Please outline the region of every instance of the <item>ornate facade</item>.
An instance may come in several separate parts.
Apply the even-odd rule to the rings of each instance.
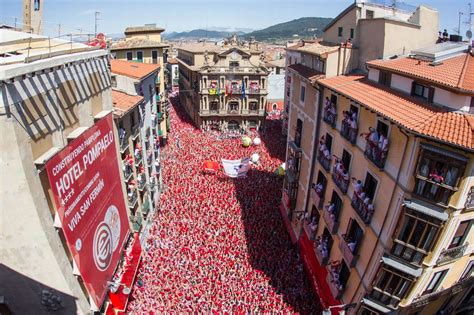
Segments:
[[[220,130],[240,130],[257,129],[263,125],[267,95],[269,70],[264,66],[263,54],[259,48],[259,44],[254,41],[247,42],[239,41],[237,37],[233,36],[220,45],[205,42],[177,45],[180,76],[180,102],[198,127]]]

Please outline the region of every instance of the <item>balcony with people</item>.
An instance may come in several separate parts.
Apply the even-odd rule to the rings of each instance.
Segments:
[[[328,134],[324,135],[320,139],[319,143],[317,159],[321,164],[324,169],[329,172],[332,158],[331,154],[332,142],[332,137]]]
[[[377,180],[369,173],[367,173],[365,183],[362,183],[362,181],[352,177],[352,183],[354,190],[352,198],[351,204],[353,208],[365,224],[370,224],[374,213],[374,197],[377,186]]]
[[[339,224],[339,217],[342,207],[342,201],[335,191],[334,190],[332,197],[330,201],[323,209],[323,218],[327,226],[329,231],[333,234],[335,234],[338,228]]]
[[[343,257],[346,262],[350,267],[354,267],[357,261],[358,257],[358,253],[363,236],[363,231],[358,224],[357,221],[351,218],[348,225],[346,233],[341,235],[341,239],[339,245],[339,247],[343,255]]]
[[[320,216],[317,208],[313,205],[313,206],[310,212],[306,212],[304,218],[304,228],[309,239],[311,240],[315,240]]]
[[[134,161],[136,166],[138,166],[142,164],[143,157],[142,146],[140,143],[140,142],[137,141],[134,146]]]
[[[146,176],[144,170],[140,170],[137,176],[137,182],[139,191],[143,191],[145,189],[146,185]]]
[[[348,160],[344,154],[342,160],[335,156],[335,161],[333,169],[332,178],[337,187],[340,189],[343,194],[346,194],[348,190],[350,179],[349,171],[350,159],[350,155]],[[344,153],[346,153],[345,149]]]
[[[366,141],[366,145],[365,149],[364,154],[371,162],[375,164],[378,168],[383,169],[385,165],[389,151],[388,129],[388,125],[384,123],[379,121],[377,128],[369,127],[369,131],[360,135],[364,137]]]
[[[256,94],[260,93],[260,86],[258,81],[251,81],[249,84],[248,88],[249,94]]]
[[[220,94],[220,90],[218,84],[218,82],[213,80],[214,81],[210,81],[210,83],[208,87],[208,94],[211,95],[218,95]]]
[[[119,125],[119,131],[118,129],[119,139],[120,149],[120,153],[123,153],[128,149],[129,145],[128,136],[126,131],[123,127]]]
[[[352,105],[349,111],[344,111],[343,114],[343,121],[342,119],[340,134],[352,144],[356,144],[358,132],[358,108]]]
[[[340,260],[329,263],[327,267],[328,271],[327,279],[326,279],[332,294],[335,299],[341,299],[345,289],[348,280],[350,275],[350,270],[348,266],[343,261]]]
[[[458,186],[467,164],[468,160],[467,158],[456,153],[432,146],[423,144],[419,159],[417,168],[415,172],[415,184],[414,193],[420,198],[432,203],[438,204],[443,206],[447,206],[450,198],[454,192],[458,191]]]
[[[137,204],[138,196],[136,189],[136,184],[134,180],[132,180],[128,183],[127,192],[127,197],[129,208],[134,209]]]
[[[128,155],[123,159],[122,164],[122,169],[124,177],[125,182],[128,182],[131,178],[133,174],[133,168],[132,170],[133,163],[133,159],[129,156]]]
[[[329,97],[325,97],[323,112],[323,121],[324,121],[334,128],[336,127],[337,115],[337,110],[336,106],[337,102],[337,96],[333,95],[332,95],[330,100]]]
[[[319,171],[317,181],[311,185],[311,197],[315,206],[318,208],[321,208],[327,184],[327,181],[325,177],[322,173],[323,172]]]
[[[328,262],[331,250],[333,243],[332,235],[331,234],[327,228],[325,228],[322,235],[317,237],[315,241],[315,250],[316,256],[318,260],[321,265],[326,265]]]
[[[297,182],[299,178],[299,176],[301,165],[302,150],[301,149],[296,143],[295,141],[290,141],[288,145],[288,150],[286,164],[286,176],[289,182]]]

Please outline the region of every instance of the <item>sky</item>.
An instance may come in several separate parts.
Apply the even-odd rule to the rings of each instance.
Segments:
[[[202,0],[103,0],[41,0],[43,4],[43,15],[45,34],[50,35],[57,34],[59,23],[63,34],[81,31],[85,33],[94,33],[94,12],[99,10],[100,14],[98,25],[99,32],[110,34],[120,34],[128,26],[135,26],[147,23],[155,23],[159,26],[165,28],[167,32],[176,31],[185,31],[200,28],[242,28],[261,29],[279,23],[288,21],[302,17],[334,17],[351,4],[354,0]],[[458,25],[459,11],[464,11],[463,20],[467,20],[468,0],[410,0],[406,3],[416,6],[422,4],[438,9],[440,16],[440,29],[447,29],[451,34]],[[21,22],[21,16],[22,0],[0,0],[0,23],[13,24],[17,16],[17,22]],[[461,31],[464,35],[468,27],[467,23],[461,25]],[[391,5],[392,0],[382,0]]]

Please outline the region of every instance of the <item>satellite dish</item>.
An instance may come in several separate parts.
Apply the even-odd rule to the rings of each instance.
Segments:
[[[466,33],[466,37],[470,39],[472,38],[472,31],[468,30]]]

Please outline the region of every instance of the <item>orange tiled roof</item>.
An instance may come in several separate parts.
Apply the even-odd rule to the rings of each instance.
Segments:
[[[114,109],[114,116],[118,117],[122,117],[124,115],[139,104],[143,99],[143,97],[142,96],[134,95],[130,95],[126,93],[116,90],[112,90],[112,98]]]
[[[431,106],[410,96],[405,95],[400,92],[392,90],[370,81],[363,76],[357,75],[348,75],[319,80],[318,82],[323,85],[361,104],[369,109],[399,125],[413,132],[445,142],[459,146],[470,150],[474,149],[473,122],[473,116],[466,114],[451,112]]]
[[[137,79],[141,79],[151,74],[152,72],[157,71],[161,67],[157,64],[151,64],[136,62],[122,60],[118,60],[112,59],[110,63],[111,63],[111,72],[117,74],[126,76]]]
[[[308,80],[313,83],[318,79],[322,79],[326,76],[324,74],[320,72],[308,67],[301,64],[293,64],[289,66],[288,67],[288,68],[296,72],[300,75]]]
[[[458,89],[470,93],[474,93],[474,57],[467,53],[462,55],[444,60],[439,65],[435,66],[430,65],[431,62],[408,57],[390,60],[380,60],[368,61],[368,65],[378,69],[386,70],[416,78],[427,80],[440,85]]]

